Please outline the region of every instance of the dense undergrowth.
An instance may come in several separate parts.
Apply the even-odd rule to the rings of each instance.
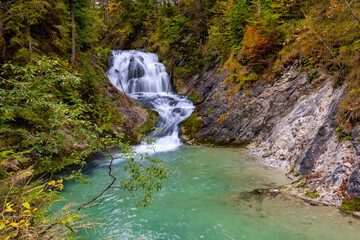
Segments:
[[[93,151],[98,151],[103,147],[102,138],[120,138],[121,131],[116,131],[115,127],[121,127],[123,123],[122,116],[104,93],[104,89],[101,87],[102,75],[96,72],[96,65],[89,60],[84,64],[78,62],[81,73],[77,71],[65,61],[44,58],[40,60],[22,67],[11,64],[4,64],[1,81],[2,88],[0,93],[1,103],[1,129],[0,142],[3,149],[22,151],[31,150],[18,165],[12,164],[12,167],[23,169],[33,165],[36,172],[58,170],[67,165],[80,162]]]

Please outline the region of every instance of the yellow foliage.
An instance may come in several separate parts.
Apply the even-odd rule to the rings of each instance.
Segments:
[[[123,9],[121,5],[123,3],[120,1],[117,3],[112,2],[108,3],[108,6],[110,13],[111,16],[114,16],[122,12],[123,12],[124,9]]]

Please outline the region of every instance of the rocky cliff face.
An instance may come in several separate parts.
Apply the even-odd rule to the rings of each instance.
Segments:
[[[239,144],[250,143],[249,147],[253,153],[261,156],[268,165],[285,169],[289,172],[289,177],[294,178],[294,183],[287,188],[297,194],[309,196],[336,205],[340,205],[343,198],[351,195],[360,197],[360,170],[358,157],[360,148],[358,141],[360,134],[360,129],[355,128],[350,139],[337,130],[336,119],[337,110],[346,90],[346,86],[334,88],[330,76],[327,72],[325,67],[319,68],[319,75],[309,83],[307,72],[300,71],[300,64],[295,61],[279,70],[273,82],[255,84],[252,88],[233,94],[225,80],[228,74],[221,74],[216,70],[204,72],[189,80],[185,85],[192,86],[184,91],[194,99],[197,106],[194,115],[183,124],[183,136],[193,142],[241,145]]]

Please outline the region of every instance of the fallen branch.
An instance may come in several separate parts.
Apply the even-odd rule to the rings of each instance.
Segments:
[[[342,69],[341,65],[338,60],[337,60],[335,55],[334,53],[329,46],[325,43],[323,39],[318,36],[314,31],[311,31],[311,33],[313,33],[326,47],[329,51],[332,56],[336,62],[340,69]]]
[[[113,179],[111,183],[106,187],[95,197],[89,201],[82,204],[82,205],[72,212],[68,214],[57,222],[52,223],[52,224],[43,230],[39,233],[39,236],[42,236],[52,228],[61,222],[62,220],[67,218],[67,217],[72,215],[82,210],[83,209],[87,209],[96,206],[100,205],[102,203],[102,199],[101,201],[97,203],[91,204],[92,203],[101,197],[107,190],[111,188],[121,189],[125,189],[128,187],[113,187],[113,184],[116,182],[117,178],[113,175],[112,174],[112,166],[114,159],[114,158],[111,153],[107,150],[108,155],[112,158],[111,159],[108,168],[109,168],[108,175],[112,177]],[[132,194],[133,193],[129,190],[131,193]]]
[[[347,1],[348,0],[344,0],[345,3],[349,9],[354,18],[360,23],[360,20],[356,15],[350,5]]]

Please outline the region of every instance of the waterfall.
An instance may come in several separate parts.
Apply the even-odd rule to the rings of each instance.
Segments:
[[[179,147],[182,143],[179,134],[179,124],[185,119],[191,115],[195,107],[189,99],[185,96],[174,93],[170,81],[169,76],[164,65],[160,63],[157,55],[143,50],[138,51],[134,50],[113,50],[109,60],[109,68],[106,74],[114,86],[131,97],[144,106],[158,112],[159,116],[155,130],[148,135],[154,139],[155,143],[150,145],[144,142],[135,148],[139,152],[161,152],[173,150]]]

